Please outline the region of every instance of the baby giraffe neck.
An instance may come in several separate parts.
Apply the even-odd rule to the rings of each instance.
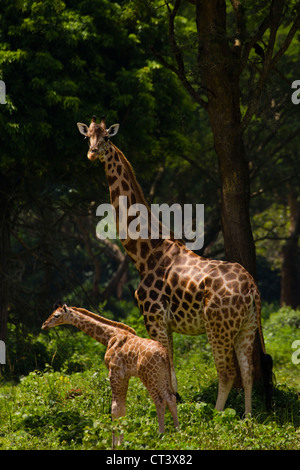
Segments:
[[[70,320],[71,324],[91,337],[102,344],[107,345],[112,335],[116,333],[116,328],[110,325],[101,322],[101,317],[99,316],[99,320],[84,314],[81,312],[72,310],[72,316]]]
[[[101,316],[82,308],[76,307],[72,307],[68,310],[70,310],[69,323],[73,325],[82,331],[90,336],[97,341],[107,346],[108,343],[111,337],[117,334],[118,332],[129,333],[136,335],[136,331],[129,326],[119,322],[113,321]]]

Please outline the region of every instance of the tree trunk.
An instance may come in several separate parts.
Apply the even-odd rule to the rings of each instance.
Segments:
[[[281,292],[280,301],[281,305],[287,305],[296,308],[300,305],[300,264],[298,242],[300,235],[300,205],[297,200],[297,197],[291,186],[288,186],[288,203],[290,210],[290,217],[289,238],[282,249],[282,254],[283,258],[281,274]]]
[[[223,0],[212,0],[208,2],[197,1],[196,6],[198,37],[199,41],[198,60],[199,73],[207,92],[208,102],[207,108],[214,139],[214,145],[218,158],[221,180],[222,204],[221,208],[222,218],[222,230],[224,238],[225,254],[227,261],[240,262],[255,278],[256,272],[256,264],[255,247],[251,228],[249,212],[249,200],[250,190],[248,165],[246,160],[241,125],[238,58],[229,46],[226,34],[226,6]]]

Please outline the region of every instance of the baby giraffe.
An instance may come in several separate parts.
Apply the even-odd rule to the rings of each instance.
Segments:
[[[139,377],[148,390],[156,408],[159,426],[159,432],[164,433],[164,417],[166,404],[172,415],[175,427],[179,427],[176,402],[176,396],[172,389],[169,358],[167,351],[159,342],[149,339],[139,337],[133,329],[123,323],[112,321],[84,309],[60,304],[56,304],[54,311],[42,325],[42,330],[64,324],[71,324],[83,331],[93,338],[107,347],[104,359],[109,372],[109,377],[112,393],[112,406],[111,411],[113,420],[126,415],[126,398],[129,380],[131,376]],[[121,443],[122,438],[118,438],[113,435],[113,448]]]

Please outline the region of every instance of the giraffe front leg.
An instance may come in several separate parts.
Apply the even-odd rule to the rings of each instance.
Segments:
[[[126,415],[126,398],[128,387],[129,379],[123,377],[118,374],[120,373],[110,370],[109,375],[112,393],[112,404],[111,409],[112,421]],[[114,449],[120,445],[123,441],[123,434],[119,435],[113,431],[112,436],[112,449]]]

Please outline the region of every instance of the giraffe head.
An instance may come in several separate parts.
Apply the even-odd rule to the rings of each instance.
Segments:
[[[69,318],[71,313],[69,309],[65,303],[63,306],[61,302],[57,302],[54,306],[54,311],[42,325],[42,329],[48,329],[59,325],[66,324],[70,323]]]
[[[100,124],[96,123],[96,118],[97,117],[93,116],[89,127],[85,124],[81,123],[77,123],[77,125],[79,132],[89,139],[89,148],[87,156],[92,162],[98,158],[103,158],[108,145],[108,139],[112,137],[117,134],[119,128],[119,124],[115,124],[106,129],[105,117],[103,116],[100,121]]]

